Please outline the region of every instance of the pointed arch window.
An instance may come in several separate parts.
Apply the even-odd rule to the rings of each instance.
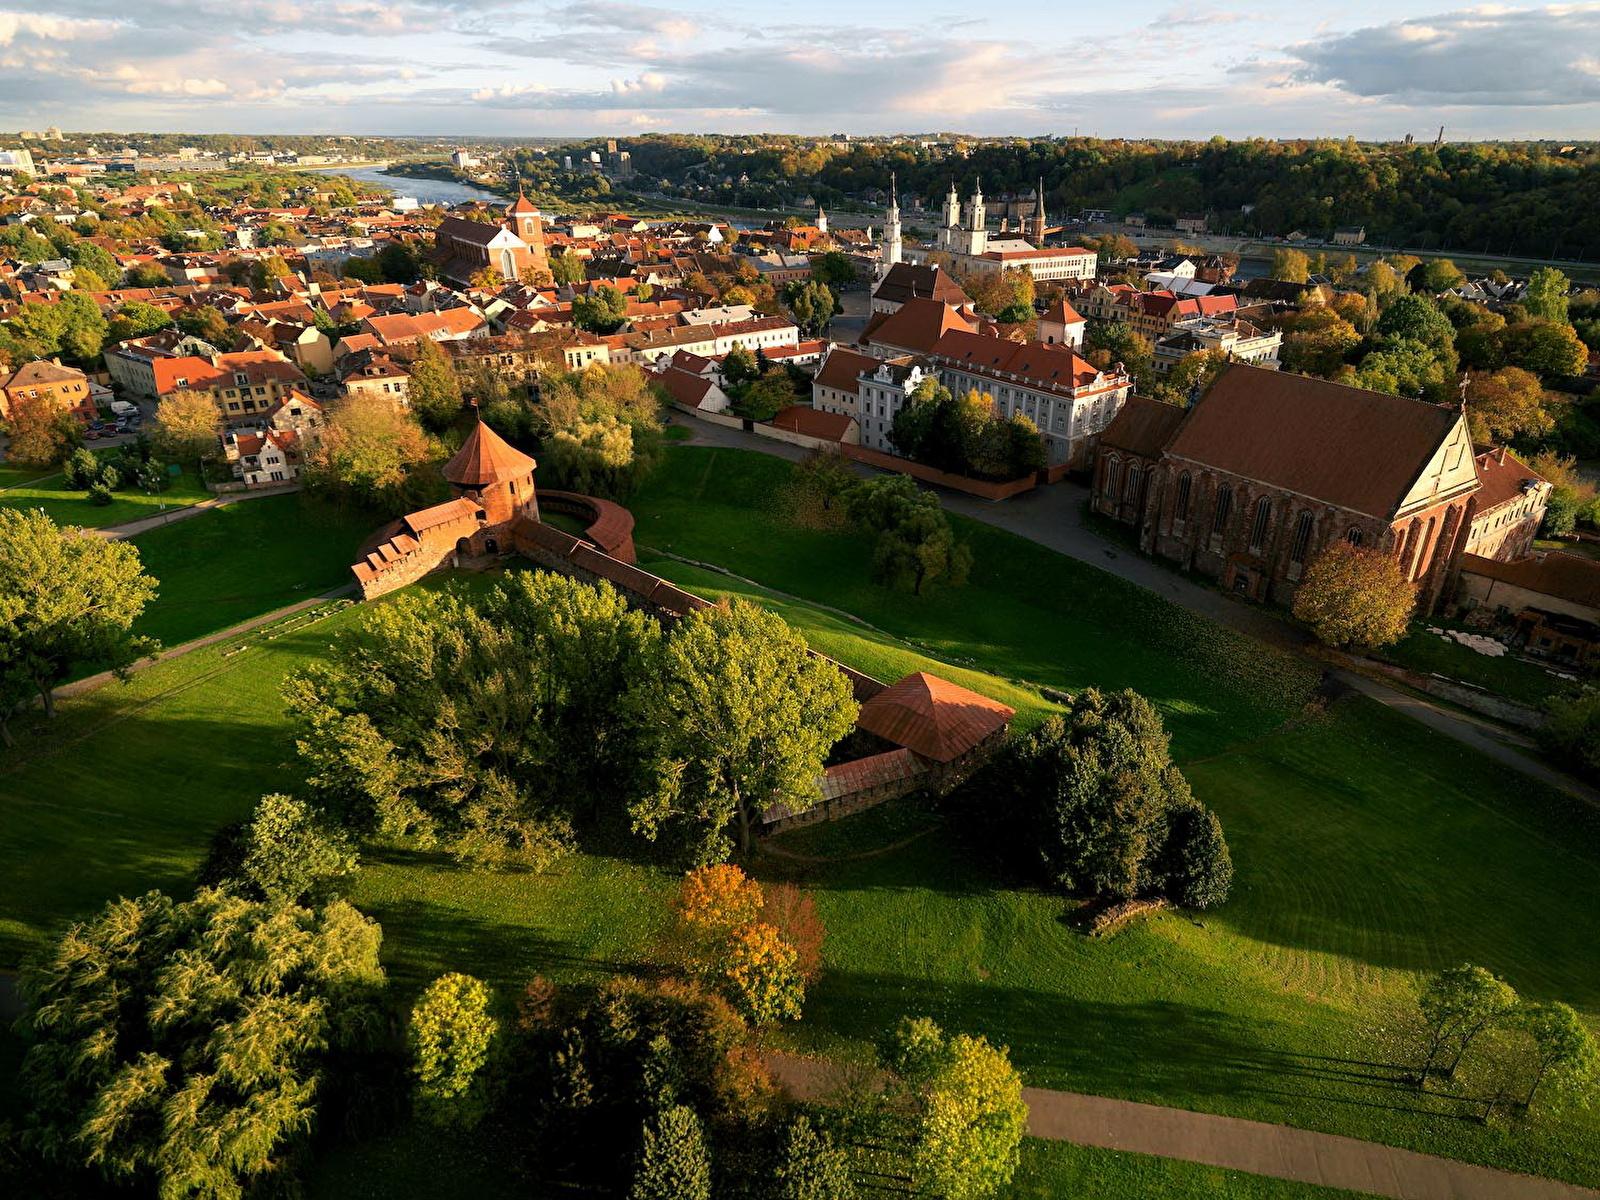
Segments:
[[[1187,519],[1191,500],[1192,482],[1191,474],[1184,472],[1179,476],[1176,503],[1176,517],[1181,520]]]
[[[1291,544],[1290,557],[1291,562],[1298,564],[1305,561],[1313,526],[1313,517],[1309,511],[1302,511],[1297,519]]]
[[[1233,502],[1233,492],[1231,485],[1223,484],[1219,489],[1213,515],[1212,530],[1213,535],[1221,534],[1230,516]]]
[[[1271,501],[1263,496],[1257,503],[1251,530],[1249,547],[1252,552],[1259,552],[1264,542],[1271,517]]]

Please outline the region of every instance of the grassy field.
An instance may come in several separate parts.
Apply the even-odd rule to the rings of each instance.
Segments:
[[[811,885],[830,931],[827,970],[789,1044],[851,1055],[900,1014],[917,1011],[1009,1043],[1029,1082],[1284,1122],[1600,1184],[1600,1137],[1592,1117],[1485,1130],[1400,1087],[1374,1051],[1373,1027],[1424,971],[1469,958],[1501,972],[1529,996],[1566,998],[1593,1018],[1600,1010],[1590,931],[1600,925],[1595,834],[1562,799],[1360,697],[1307,707],[1314,680],[1306,669],[1091,569],[988,527],[960,521],[978,560],[969,586],[914,600],[866,583],[867,547],[852,534],[789,531],[775,505],[787,466],[756,455],[675,447],[634,506],[647,565],[709,596],[738,590],[772,604],[830,655],[886,679],[924,666],[1015,705],[1023,725],[1051,711],[1037,687],[1134,686],[1161,704],[1194,790],[1222,816],[1240,873],[1232,901],[1214,914],[1163,916],[1104,941],[1088,941],[1066,924],[1063,899],[1003,879],[953,828],[904,803],[782,838],[780,846],[817,861],[760,859],[757,870]],[[292,753],[277,694],[284,673],[314,659],[348,613],[278,636],[197,652],[63,705],[57,725],[0,765],[0,964],[12,964],[60,923],[120,892],[186,888],[211,831],[246,811],[261,791],[293,788]],[[354,899],[384,924],[384,956],[401,999],[442,968],[470,970],[508,987],[536,972],[576,981],[630,966],[647,953],[670,875],[634,861],[584,856],[545,877],[463,871],[438,855],[372,850]],[[1054,1179],[1111,1181],[1084,1195],[1307,1195],[1311,1192],[1203,1191],[1212,1182],[1143,1177],[1136,1161],[1098,1165],[1072,1151],[1033,1150],[1030,1195],[1073,1194]],[[662,557],[667,551],[733,568],[788,596]],[[353,1149],[330,1162],[329,1177],[358,1177],[369,1149]],[[403,1137],[399,1159],[430,1158],[413,1138]]]
[[[348,570],[357,548],[377,523],[370,515],[341,512],[313,502],[296,493],[237,502],[147,532],[133,539],[148,573],[159,581],[159,592],[137,629],[174,646],[309,598],[352,581]]]
[[[152,495],[136,489],[116,491],[112,504],[99,507],[90,503],[83,489],[69,489],[62,474],[46,474],[42,479],[39,472],[12,467],[0,470],[0,508],[43,509],[57,524],[99,528],[123,524],[196,503],[211,496],[192,467],[173,479],[166,491]]]
[[[1574,685],[1559,678],[1539,664],[1512,656],[1490,657],[1432,632],[1418,624],[1399,642],[1381,652],[1379,657],[1424,674],[1436,674],[1468,683],[1518,702],[1536,707],[1552,696],[1571,689]]]

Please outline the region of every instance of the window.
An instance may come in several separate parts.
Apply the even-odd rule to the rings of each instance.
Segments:
[[[1188,518],[1192,486],[1192,478],[1188,472],[1183,472],[1180,476],[1178,482],[1176,506],[1176,516],[1180,521]]]
[[[1104,491],[1108,498],[1115,500],[1120,491],[1121,471],[1121,461],[1113,457],[1107,460],[1104,482]]]
[[[1141,476],[1141,470],[1137,464],[1130,464],[1124,498],[1131,502],[1137,500],[1138,493]]]
[[[1249,544],[1251,552],[1259,552],[1262,547],[1270,520],[1271,514],[1271,502],[1263,496],[1257,503],[1251,531]]]
[[[1353,546],[1360,547],[1363,543],[1363,535],[1361,530],[1356,527],[1352,527],[1347,531],[1346,538],[1347,542]]]
[[[1294,563],[1304,563],[1313,526],[1312,514],[1308,511],[1302,511],[1297,519],[1291,543],[1290,560]]]
[[[1212,535],[1218,535],[1222,533],[1230,515],[1233,499],[1233,492],[1230,485],[1225,484],[1219,489],[1213,516]]]

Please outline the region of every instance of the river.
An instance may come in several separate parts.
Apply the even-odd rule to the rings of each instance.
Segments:
[[[473,200],[482,200],[504,203],[504,198],[483,188],[451,181],[388,174],[384,169],[373,167],[349,168],[340,167],[316,168],[315,173],[343,175],[367,185],[379,188],[398,195],[414,197],[423,204],[441,204],[450,206]]]

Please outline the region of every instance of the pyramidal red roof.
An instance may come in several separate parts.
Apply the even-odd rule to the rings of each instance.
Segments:
[[[535,469],[535,460],[511,446],[480,419],[458,452],[448,461],[443,470],[444,477],[451,483],[468,487],[484,487],[525,476]]]
[[[537,214],[541,211],[528,199],[520,188],[517,199],[509,208],[508,213],[512,215],[529,214]]]
[[[1042,319],[1047,322],[1067,324],[1085,323],[1083,318],[1063,297],[1058,299],[1053,306]]]
[[[861,704],[857,725],[877,736],[939,762],[952,762],[1005,726],[1014,714],[1014,709],[938,677],[921,671],[907,676]]]

